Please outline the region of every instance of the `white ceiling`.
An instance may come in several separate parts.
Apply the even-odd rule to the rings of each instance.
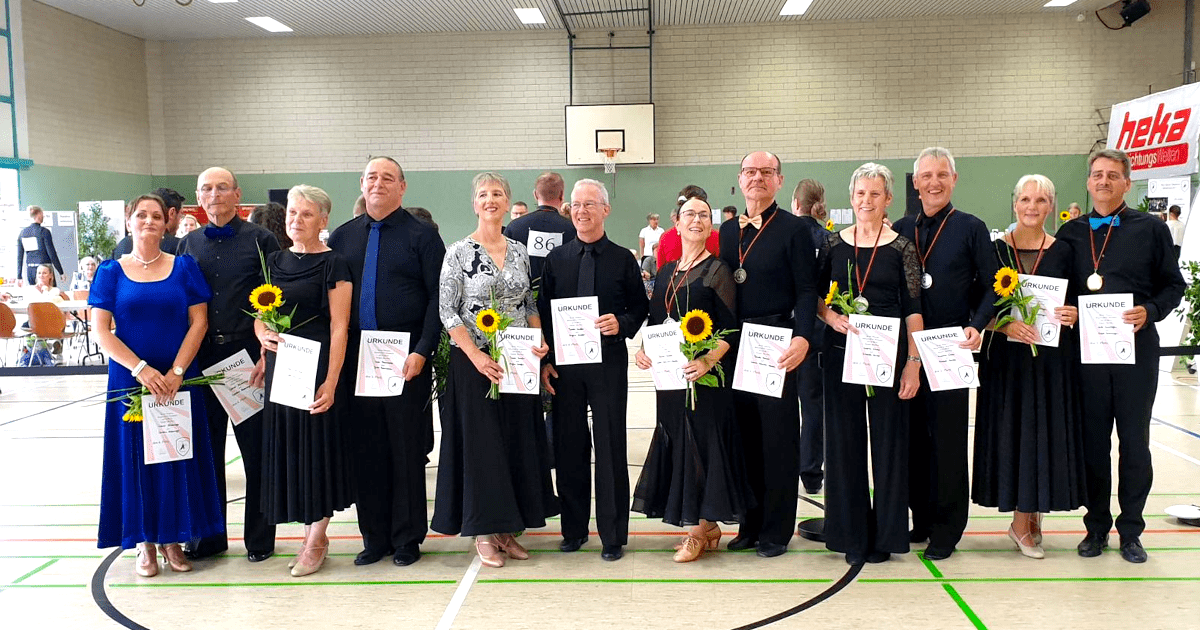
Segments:
[[[654,26],[775,22],[807,20],[855,20],[946,15],[1059,12],[1072,13],[1089,12],[1110,4],[1113,0],[1081,0],[1066,8],[1042,8],[1047,0],[815,0],[804,16],[779,16],[784,0],[425,0],[248,0],[215,4],[206,0],[193,0],[189,6],[179,6],[175,0],[144,0],[144,6],[136,6],[132,0],[35,0],[142,39],[159,40],[307,36],[340,36],[411,33],[565,29],[555,4],[566,14],[651,7]],[[647,26],[647,11],[624,12],[568,17],[567,25],[572,31]],[[271,34],[245,21],[244,17],[271,16],[294,29],[293,33]],[[548,24],[524,25],[516,18],[513,7],[539,7]]]

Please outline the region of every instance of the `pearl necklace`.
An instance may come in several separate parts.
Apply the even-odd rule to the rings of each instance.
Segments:
[[[154,258],[150,260],[144,260],[135,254],[131,253],[133,259],[142,264],[144,269],[148,269],[149,265],[155,263],[162,255],[161,250],[158,255]]]

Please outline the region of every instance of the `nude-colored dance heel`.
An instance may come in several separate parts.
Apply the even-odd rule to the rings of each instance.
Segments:
[[[178,543],[174,543],[160,546],[163,555],[170,569],[174,572],[189,572],[193,570],[192,564],[186,557],[181,547]]]
[[[708,550],[716,550],[719,546],[722,535],[719,525],[713,523],[711,528],[707,529],[703,534],[704,538],[702,541],[706,546]],[[674,546],[675,551],[681,550],[686,542],[687,535],[681,541]]]
[[[493,536],[478,536],[475,541],[475,546],[482,563],[486,566],[497,568],[505,566],[505,556],[500,547]]]
[[[526,560],[530,558],[528,551],[510,534],[496,534],[494,538],[498,547],[506,553],[511,558],[517,560]]]
[[[1008,530],[1008,536],[1017,546],[1021,553],[1027,557],[1038,559],[1043,559],[1045,555],[1043,550],[1040,546],[1033,542],[1032,538],[1029,539],[1031,544],[1027,545],[1023,542],[1026,537],[1018,537],[1011,526]]]
[[[292,577],[301,577],[313,574],[320,570],[328,556],[329,540],[326,538],[323,545],[314,544],[306,547],[298,562],[291,570]]]
[[[697,560],[703,555],[705,548],[708,544],[708,540],[702,540],[688,533],[684,538],[678,551],[674,554],[673,558],[674,562],[679,563],[691,562]]]
[[[148,578],[158,576],[159,569],[156,549],[154,543],[139,543],[137,547],[137,558],[135,566],[135,571],[137,575]]]
[[[1039,546],[1043,543],[1042,526],[1042,520],[1043,514],[1034,512],[1031,516],[1030,529],[1033,542]]]

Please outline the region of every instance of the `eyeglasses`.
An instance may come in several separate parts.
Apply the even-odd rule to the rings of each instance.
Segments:
[[[227,184],[220,184],[216,186],[206,185],[197,190],[197,193],[202,196],[211,196],[218,193],[222,195],[229,193],[234,188]]]
[[[589,201],[584,203],[576,202],[572,202],[569,209],[574,210],[585,209],[589,211],[593,211],[605,205],[597,202]]]
[[[679,214],[681,220],[690,221],[698,219],[704,221],[712,221],[712,214],[707,212],[684,211]]]
[[[764,177],[773,177],[778,173],[777,169],[768,167],[769,168],[746,167],[741,168],[741,174],[747,177],[753,177],[757,174],[760,174]]]

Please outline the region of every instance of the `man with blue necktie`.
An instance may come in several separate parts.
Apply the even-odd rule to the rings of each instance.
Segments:
[[[1161,220],[1129,208],[1123,200],[1131,185],[1131,162],[1121,150],[1103,149],[1089,156],[1087,187],[1093,202],[1093,210],[1086,219],[1071,220],[1058,231],[1058,242],[1070,248],[1071,271],[1067,302],[1074,304],[1080,295],[1131,294],[1134,307],[1123,312],[1123,322],[1134,327],[1134,364],[1080,364],[1083,410],[1083,444],[1087,492],[1084,521],[1087,533],[1076,549],[1081,557],[1098,557],[1108,545],[1108,534],[1114,523],[1111,510],[1111,436],[1115,424],[1119,444],[1118,497],[1120,512],[1115,522],[1120,538],[1120,554],[1127,562],[1144,563],[1148,558],[1139,538],[1145,527],[1143,512],[1154,479],[1148,433],[1158,380],[1159,339],[1154,323],[1167,317],[1179,304],[1186,286],[1174,254],[1170,230]]]
[[[417,562],[428,527],[425,471],[427,436],[432,433],[431,416],[423,412],[430,399],[432,380],[432,357],[437,349],[441,328],[438,312],[439,275],[446,249],[436,228],[413,217],[401,206],[406,184],[401,166],[391,157],[372,157],[359,180],[367,211],[335,229],[327,244],[350,263],[354,287],[347,353],[342,382],[355,383],[362,331],[410,332],[410,352],[403,367],[404,386],[402,395],[393,397],[352,397],[347,421],[353,422],[355,473],[358,488],[357,511],[364,547],[354,561],[357,566],[372,564],[392,553],[395,565],[404,566]]]
[[[197,200],[210,219],[207,225],[188,234],[180,242],[177,253],[195,258],[213,293],[208,305],[208,329],[196,358],[202,369],[221,362],[244,349],[253,361],[258,362],[261,348],[252,328],[254,320],[248,313],[250,293],[263,281],[259,251],[264,255],[279,249],[277,238],[264,228],[242,220],[237,214],[241,193],[236,177],[225,168],[213,167],[200,174],[197,184]],[[258,562],[273,556],[276,528],[263,517],[260,507],[262,459],[262,436],[261,413],[233,426],[245,474],[244,542],[250,562]],[[203,388],[222,508],[226,509],[225,452],[229,416],[210,388]],[[191,542],[184,551],[190,558],[197,559],[224,552],[229,547],[226,533]]]

